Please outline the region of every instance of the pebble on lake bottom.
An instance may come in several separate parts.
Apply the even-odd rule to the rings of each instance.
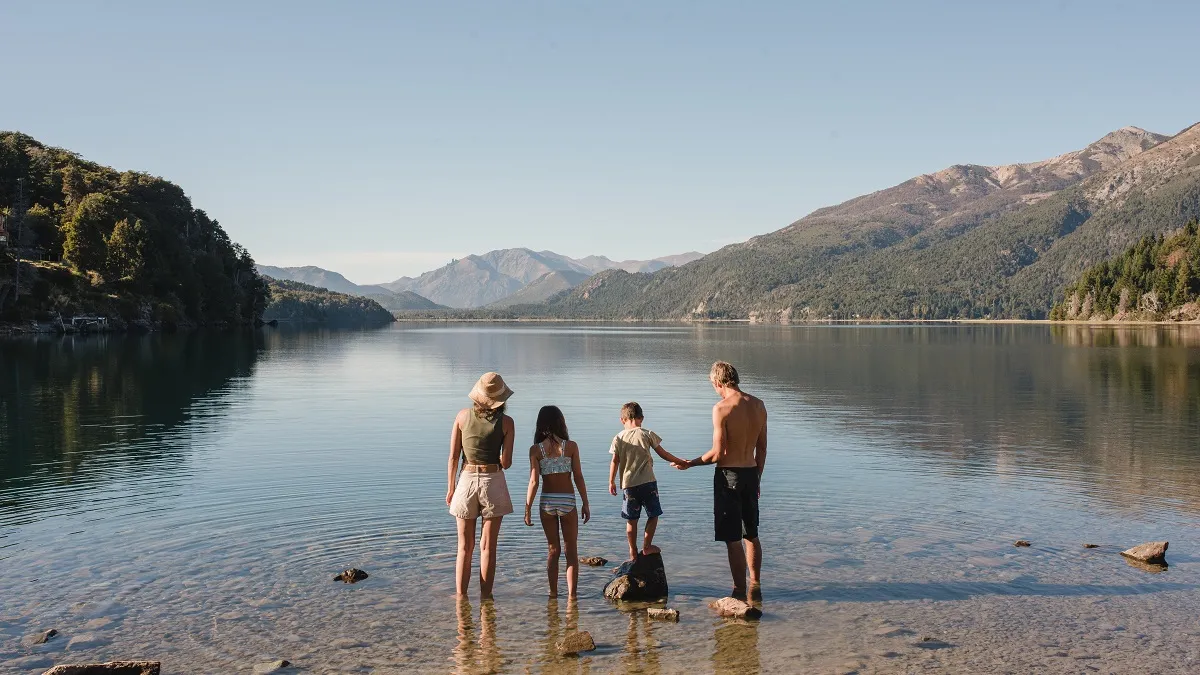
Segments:
[[[1014,546],[1019,547],[1031,547],[1031,542],[1027,540],[1017,540],[1014,544]]]

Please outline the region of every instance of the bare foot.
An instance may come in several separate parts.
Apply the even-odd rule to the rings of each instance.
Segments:
[[[652,544],[645,547],[642,551],[643,555],[650,555],[654,554],[661,553],[661,548]]]
[[[730,597],[745,602],[747,599],[747,594],[745,588],[738,588],[736,587],[731,590]]]
[[[558,598],[558,594],[557,591],[553,591],[549,592],[548,596],[550,599],[554,599]]]
[[[761,586],[757,584],[752,584],[750,590],[750,600],[761,603],[762,601],[762,593]]]
[[[637,551],[632,549],[631,549],[629,553],[629,557],[628,559],[629,561],[633,561],[637,559],[638,555]]]

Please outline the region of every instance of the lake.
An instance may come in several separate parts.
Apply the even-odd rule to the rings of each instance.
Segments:
[[[0,340],[0,672],[38,672],[56,663],[132,658],[162,660],[165,673],[248,672],[257,664],[287,658],[302,672],[630,672],[634,673],[781,672],[1194,672],[1200,665],[1200,331],[1194,327],[1103,327],[1034,325],[676,326],[402,324],[375,331],[310,331]],[[763,398],[770,412],[770,448],[762,495],[764,619],[754,624],[717,619],[705,605],[731,586],[723,546],[712,541],[711,467],[679,471],[656,461],[664,512],[658,531],[679,624],[659,623],[607,603],[600,593],[611,569],[583,568],[578,603],[546,599],[544,536],[514,514],[502,524],[495,603],[454,602],[455,524],[444,503],[449,426],[478,375],[494,368],[509,381],[519,443],[508,484],[519,511],[528,474],[526,452],[539,406],[559,404],[581,449],[594,518],[581,529],[580,553],[620,560],[625,545],[619,499],[606,494],[608,450],[623,402],[637,399],[669,451],[691,458],[709,448],[714,397],[706,373],[716,358],[738,365],[745,389]],[[1118,551],[1151,540],[1170,540],[1169,569],[1152,571],[1127,564]],[[592,632],[599,649],[580,658],[555,656],[554,641],[575,628]],[[332,575],[354,565],[371,576],[355,586],[335,583]],[[61,635],[36,647],[27,636],[52,627]]]

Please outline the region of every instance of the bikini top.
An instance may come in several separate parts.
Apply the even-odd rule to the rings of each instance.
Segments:
[[[539,450],[542,456],[539,462],[540,472],[543,476],[547,475],[567,473],[571,472],[573,468],[572,459],[565,455],[566,441],[562,441],[559,450],[560,454],[556,456],[547,456],[545,448],[542,442],[538,444]]]

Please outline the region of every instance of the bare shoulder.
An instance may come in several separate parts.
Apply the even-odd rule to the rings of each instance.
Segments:
[[[465,423],[467,416],[470,412],[470,409],[464,408],[457,413],[455,420],[455,424],[461,427]]]
[[[567,455],[574,454],[579,454],[579,448],[578,444],[574,441],[568,440],[565,445],[565,453],[563,453]]]
[[[505,430],[508,431],[512,431],[515,427],[515,423],[512,417],[505,415],[502,423]]]

